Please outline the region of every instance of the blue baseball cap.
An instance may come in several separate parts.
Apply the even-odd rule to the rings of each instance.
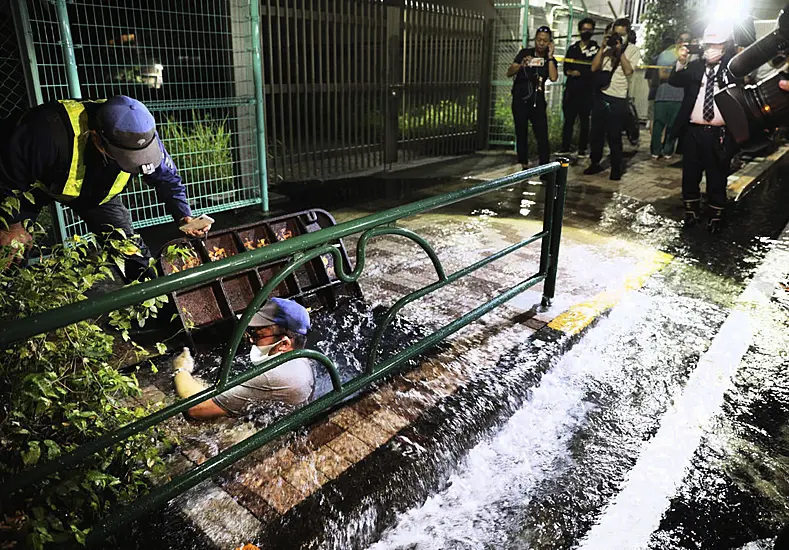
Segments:
[[[163,162],[163,151],[159,141],[154,117],[143,103],[127,96],[119,95],[107,100],[100,108],[98,114],[98,130],[104,141],[104,146],[123,171],[133,174],[149,174],[154,172]]]
[[[301,305],[296,302],[291,300],[274,297],[269,299],[258,311],[252,318],[249,325],[251,327],[262,327],[276,325],[301,335],[306,335],[311,327],[311,324],[308,311]]]

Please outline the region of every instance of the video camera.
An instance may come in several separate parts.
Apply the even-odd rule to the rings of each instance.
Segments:
[[[741,79],[768,62],[776,70],[758,83],[748,85],[732,84],[715,94],[715,101],[728,127],[737,142],[743,149],[752,151],[763,147],[768,140],[770,133],[778,127],[789,125],[789,94],[779,88],[779,80],[789,80],[787,69],[787,55],[789,55],[789,3],[778,16],[778,29],[760,39],[731,59],[727,68],[735,78]]]
[[[623,43],[623,38],[617,33],[612,33],[607,40],[606,45],[609,47],[614,48],[618,45],[624,44]]]

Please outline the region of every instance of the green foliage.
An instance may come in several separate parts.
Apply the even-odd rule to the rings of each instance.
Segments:
[[[645,31],[645,46],[643,54],[644,61],[650,63],[662,50],[662,39],[665,34],[670,35],[675,40],[681,31],[687,30],[691,17],[689,3],[675,0],[648,0],[642,18],[642,24]]]
[[[515,132],[514,121],[511,108],[511,97],[507,95],[498,98],[494,104],[491,122],[491,138],[503,141],[515,139]],[[548,107],[548,129],[550,149],[552,153],[560,150],[562,145],[563,117],[560,106]],[[536,139],[530,125],[529,134],[529,151],[532,158],[537,158]],[[577,146],[580,129],[576,120],[573,137],[573,145]]]
[[[427,103],[415,106],[402,113],[398,116],[398,125],[400,133],[405,139],[428,137],[464,132],[472,132],[476,130],[478,106],[476,96],[469,96],[461,101],[442,100],[437,103]]]
[[[233,174],[232,143],[232,134],[227,125],[226,120],[216,121],[206,114],[202,118],[193,112],[193,122],[185,123],[166,117],[164,123],[160,125],[160,132],[168,151],[172,156],[185,184],[213,184],[209,189],[214,192],[227,192],[235,189]]]
[[[105,433],[145,416],[149,412],[132,400],[141,393],[136,375],[120,373],[112,361],[115,334],[102,328],[104,319],[83,321],[12,344],[0,352],[0,471],[5,475],[18,475],[41,462],[52,460]],[[112,508],[132,500],[147,489],[150,477],[162,471],[161,445],[152,430],[128,439],[87,459],[73,469],[62,468],[47,480],[10,496],[0,521],[0,548],[21,541],[28,547],[41,548],[52,542],[84,542],[91,524]],[[113,277],[114,258],[120,251],[133,252],[137,245],[128,241],[119,241],[100,251],[91,240],[77,237],[54,248],[39,263],[25,268],[7,262],[0,266],[0,320],[20,319],[65,305],[87,299],[86,292],[97,284]],[[127,340],[132,321],[140,323],[157,312],[166,298],[157,298],[123,311],[112,313],[108,321]],[[6,201],[0,208],[6,214],[15,212],[13,202]],[[4,246],[3,257],[8,258],[14,251]],[[135,345],[139,359],[148,353]],[[30,227],[34,240],[41,234]]]

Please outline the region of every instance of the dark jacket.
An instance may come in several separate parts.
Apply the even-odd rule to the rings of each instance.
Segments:
[[[59,199],[57,195],[71,176],[72,158],[76,149],[85,165],[84,173],[79,175],[82,181],[79,196],[63,203],[68,205],[93,207],[101,203],[108,195],[122,172],[115,162],[102,156],[87,134],[81,137],[75,147],[75,133],[66,110],[60,102],[54,101],[33,108],[22,115],[18,113],[10,119],[0,121],[0,201],[17,193],[33,191],[36,197],[36,182],[43,186],[45,196]],[[164,203],[169,214],[176,220],[192,215],[184,185],[172,159],[160,142],[164,158],[162,164],[151,174],[142,177],[143,181],[154,188],[160,201]],[[40,200],[32,204],[19,194],[21,210],[12,216],[4,216],[8,222],[15,222],[35,218],[42,205]],[[85,107],[88,129],[97,128],[96,116],[100,104],[89,101],[80,101]]]
[[[564,71],[566,79],[565,93],[570,95],[579,94],[587,94],[591,96],[594,91],[594,76],[591,70],[591,63],[599,49],[599,45],[593,40],[591,40],[588,46],[585,50],[581,41],[579,41],[570,46],[565,56]],[[576,70],[580,72],[580,76],[570,76],[566,73],[571,70]],[[584,62],[586,63],[574,63],[568,60],[575,60]]]
[[[703,59],[699,59],[690,62],[685,69],[678,71],[674,67],[668,81],[670,85],[684,89],[684,98],[672,131],[672,137],[678,137],[683,134],[690,122],[690,118],[700,90],[705,71],[705,63]],[[721,61],[721,68],[718,72],[719,85],[721,89],[735,80],[726,67],[733,55],[725,54]]]

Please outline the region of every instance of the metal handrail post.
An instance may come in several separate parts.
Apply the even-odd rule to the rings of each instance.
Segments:
[[[269,206],[265,126],[265,97],[263,91],[261,47],[260,16],[259,11],[259,0],[250,0],[250,17],[252,40],[252,48],[253,82],[255,93],[256,135],[258,159],[258,167],[260,174],[261,204],[263,212],[269,212]]]
[[[82,98],[76,60],[74,50],[74,46],[71,33],[66,0],[55,0],[58,22],[61,38],[61,44],[63,52],[68,86],[71,99],[80,99]]]
[[[544,179],[545,193],[543,220],[543,232],[549,236],[542,240],[539,272],[547,275],[548,270],[550,263],[551,233],[553,222],[553,212],[556,193],[556,172],[547,175]]]
[[[555,197],[553,202],[552,221],[551,229],[549,238],[550,244],[548,264],[548,268],[544,285],[542,304],[543,307],[549,307],[555,294],[556,279],[558,266],[558,258],[561,239],[563,216],[568,174],[569,170],[569,159],[560,158],[561,166],[556,175]]]

